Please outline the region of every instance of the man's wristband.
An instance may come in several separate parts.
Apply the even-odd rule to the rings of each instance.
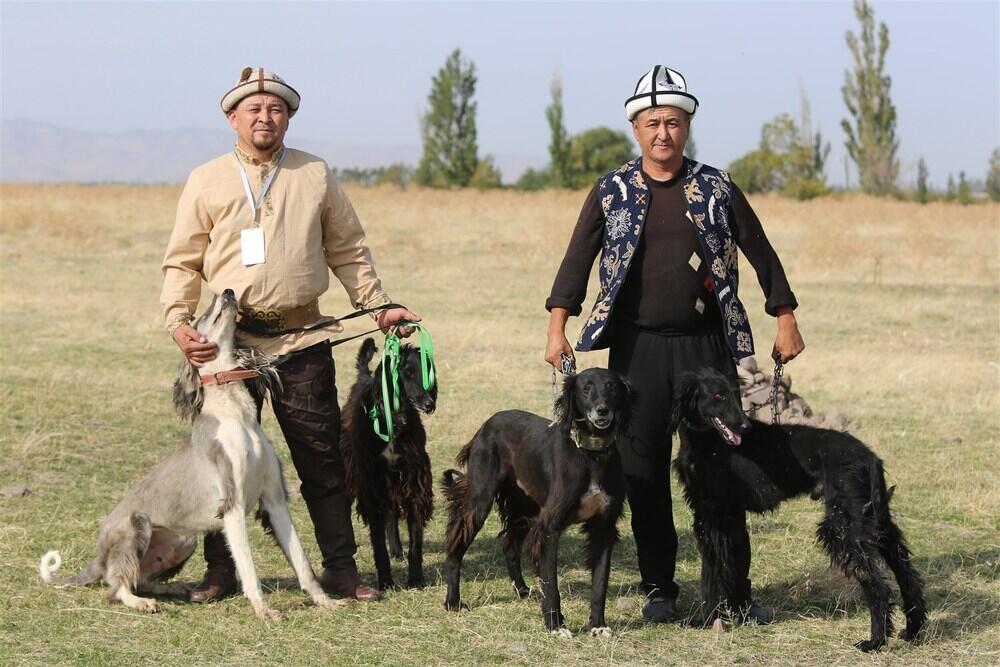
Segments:
[[[371,308],[377,308],[380,306],[391,304],[392,302],[388,295],[384,295],[375,299],[362,306],[366,309]],[[377,324],[379,315],[383,312],[384,308],[370,312],[369,314]]]
[[[193,320],[193,316],[186,314],[181,314],[173,317],[166,325],[167,332],[172,336],[176,330],[182,326],[190,325]]]

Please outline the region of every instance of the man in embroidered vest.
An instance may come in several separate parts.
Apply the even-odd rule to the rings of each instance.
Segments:
[[[323,559],[322,585],[329,593],[365,600],[379,600],[379,593],[360,581],[354,559],[356,548],[339,447],[340,419],[332,354],[326,340],[343,327],[320,314],[317,298],[328,289],[331,269],[357,308],[373,308],[392,303],[382,289],[356,213],[323,160],[282,144],[290,119],[299,108],[300,95],[277,75],[262,68],[244,68],[237,84],[222,97],[221,106],[237,136],[235,150],[194,169],[179,199],[174,228],[164,257],[161,302],[167,329],[186,358],[197,367],[214,357],[217,351],[191,325],[204,282],[212,293],[233,288],[242,307],[237,342],[272,355],[288,355],[278,368],[283,389],[273,399],[273,409],[290,450]],[[208,566],[203,581],[189,592],[193,602],[218,599],[236,591],[235,567],[222,533],[211,533],[205,537],[205,556]],[[379,327],[420,319],[404,308],[387,308],[374,314]]]
[[[636,390],[637,402],[628,436],[617,443],[624,468],[643,591],[648,595],[641,614],[649,621],[670,621],[675,613],[678,588],[674,580],[677,540],[672,518],[669,467],[671,453],[670,412],[676,382],[683,373],[711,365],[735,378],[734,358],[753,355],[753,342],[745,310],[738,298],[737,247],[751,262],[766,299],[765,311],[778,319],[774,350],[787,363],[804,349],[793,312],[797,304],[781,265],[747,199],[723,171],[686,159],[683,154],[697,102],[678,71],[656,65],[640,79],[624,107],[643,156],[600,178],[587,197],[545,306],[550,314],[545,360],[556,366],[562,354],[574,354],[564,333],[568,317],[580,314],[591,267],[599,251],[600,292],[575,349],[581,351],[609,348],[609,367],[627,376]],[[738,559],[748,575],[751,554],[748,537]],[[753,604],[747,615],[761,623],[769,620],[768,613]],[[744,582],[749,599],[749,578]]]

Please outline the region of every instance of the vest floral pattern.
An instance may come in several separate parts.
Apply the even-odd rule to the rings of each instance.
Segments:
[[[702,252],[709,265],[712,288],[722,314],[723,336],[736,359],[754,354],[753,339],[745,309],[738,297],[738,263],[737,246],[727,219],[727,213],[732,191],[731,180],[726,172],[685,158],[683,191],[687,204],[687,217],[694,226]],[[610,343],[604,338],[616,298],[622,286],[640,239],[649,205],[649,191],[641,172],[641,158],[636,158],[601,178],[598,187],[605,220],[602,251],[599,270],[600,288],[596,302],[582,330],[576,347],[579,352],[605,348]]]

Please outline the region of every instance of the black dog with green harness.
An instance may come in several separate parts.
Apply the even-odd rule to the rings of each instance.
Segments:
[[[398,524],[401,517],[406,516],[409,538],[407,587],[421,587],[425,584],[422,569],[423,532],[433,512],[433,490],[430,461],[426,449],[426,435],[419,413],[431,414],[436,408],[437,386],[431,338],[423,326],[415,323],[399,323],[386,336],[380,361],[373,374],[368,367],[377,352],[373,338],[365,338],[357,358],[357,379],[344,406],[340,446],[346,470],[347,493],[356,503],[358,514],[369,528],[380,591],[394,587],[387,544],[387,535],[394,554],[401,554]],[[402,345],[395,332],[401,325],[416,328],[421,346]]]

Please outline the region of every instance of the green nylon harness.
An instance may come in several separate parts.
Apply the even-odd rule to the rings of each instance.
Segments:
[[[433,355],[433,344],[429,333],[422,324],[411,322],[401,322],[394,325],[386,335],[383,347],[381,361],[381,391],[383,411],[376,402],[369,411],[369,416],[372,420],[375,433],[385,442],[389,442],[393,436],[393,425],[392,414],[400,411],[399,386],[400,340],[396,332],[399,327],[406,326],[415,328],[419,337],[422,387],[428,392],[436,383]],[[385,421],[385,431],[380,427],[380,416]]]

